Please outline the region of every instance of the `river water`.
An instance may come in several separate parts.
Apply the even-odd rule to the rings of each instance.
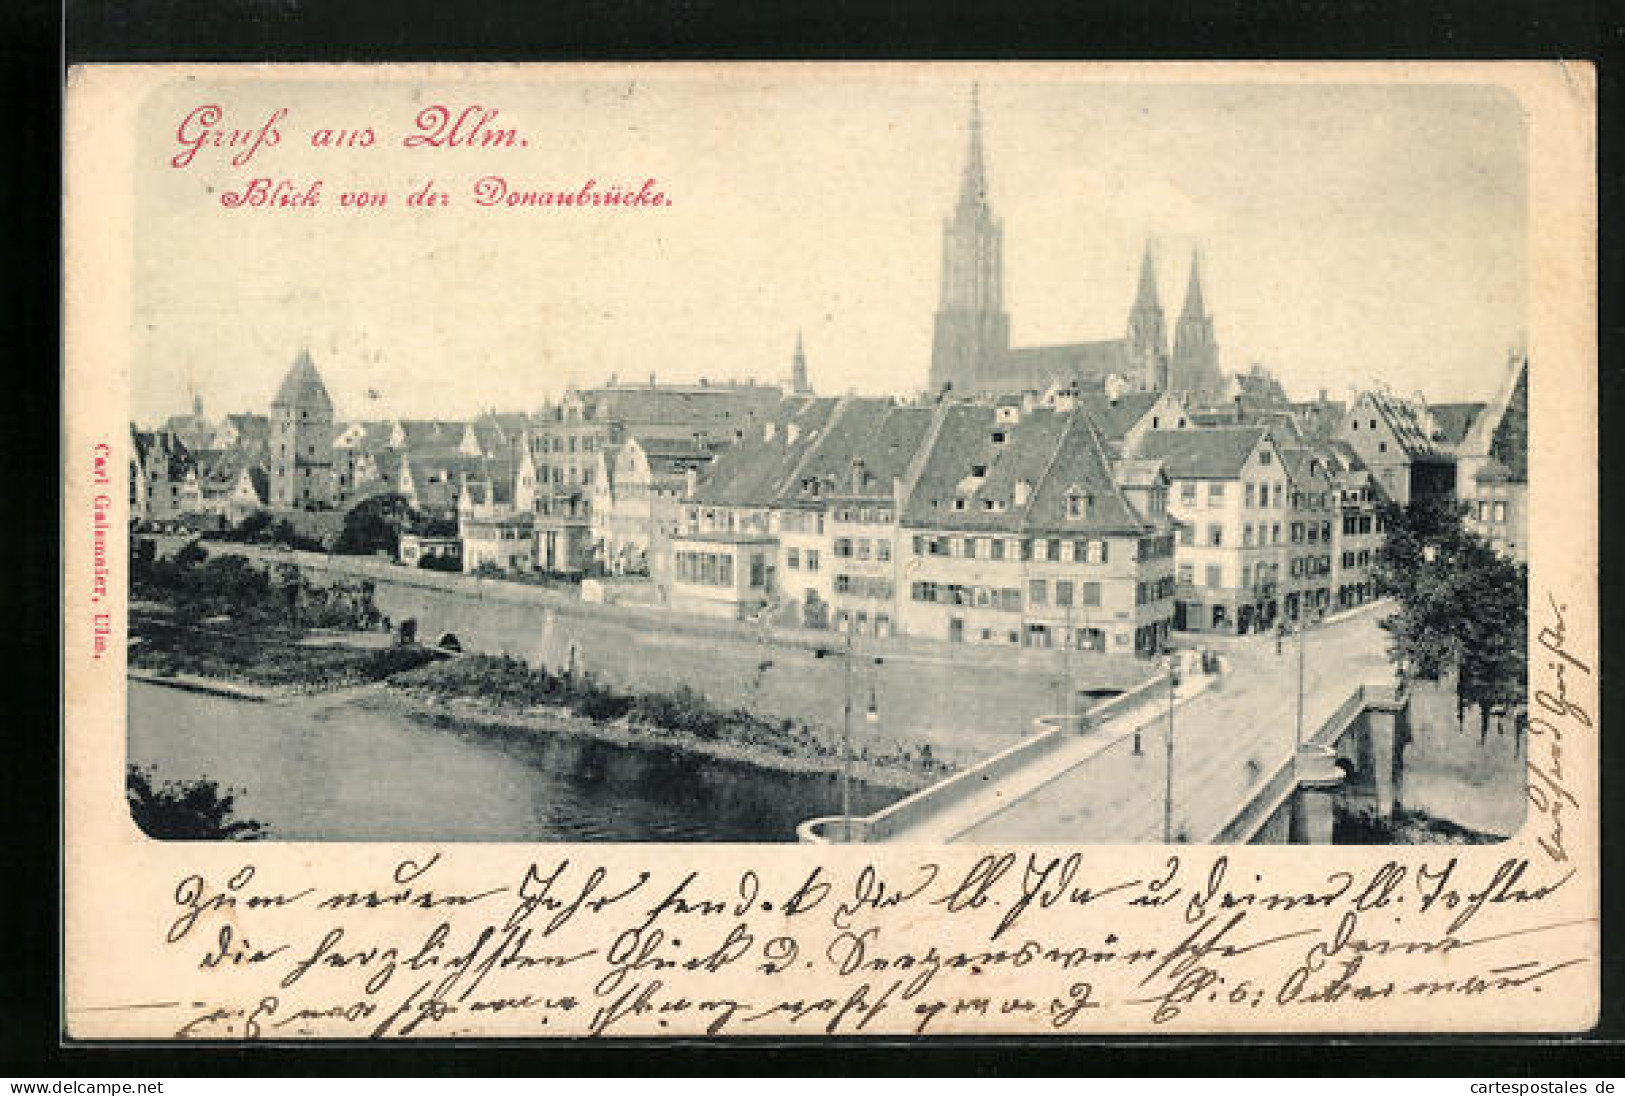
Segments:
[[[667,748],[633,748],[560,734],[506,733],[485,728],[442,728],[402,713],[365,708],[352,696],[315,696],[284,704],[234,700],[138,681],[129,682],[128,761],[154,767],[159,780],[211,779],[237,792],[236,814],[267,826],[272,840],[531,841],[795,841],[795,826],[812,817],[839,812],[837,778],[775,772],[729,761],[693,757]],[[854,812],[867,813],[899,797],[897,793],[853,783]]]

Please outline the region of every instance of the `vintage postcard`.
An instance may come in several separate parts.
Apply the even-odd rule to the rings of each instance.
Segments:
[[[78,66],[68,74],[65,164],[65,1036],[75,1039],[862,1036],[1585,1031],[1600,1003],[1594,74],[1586,65],[1414,64],[867,64]]]

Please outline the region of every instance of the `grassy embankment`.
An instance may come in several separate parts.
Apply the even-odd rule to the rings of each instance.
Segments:
[[[388,625],[373,603],[370,583],[313,586],[292,567],[264,568],[238,556],[211,557],[200,545],[190,545],[162,559],[140,539],[133,542],[129,667],[168,677],[197,677],[289,692],[311,692],[379,681],[437,658],[435,653],[416,648],[302,644],[314,628],[382,636]]]
[[[686,686],[675,690],[628,693],[606,686],[589,675],[573,677],[535,668],[514,657],[475,654],[402,672],[390,678],[387,684],[414,700],[477,706],[484,717],[504,728],[585,733],[625,744],[662,745],[774,767],[805,771],[832,771],[840,762],[839,737],[794,720],[768,718],[743,708],[722,708]],[[859,742],[853,745],[859,779],[898,788],[916,788],[941,777],[953,769],[934,758],[928,745],[876,751]]]

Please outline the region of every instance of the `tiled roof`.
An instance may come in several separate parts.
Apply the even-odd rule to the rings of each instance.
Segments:
[[[1161,392],[1129,392],[1121,395],[1115,400],[1111,400],[1103,393],[1092,393],[1079,395],[1078,407],[1090,416],[1104,439],[1108,441],[1121,441],[1132,427],[1140,421],[1161,398]]]
[[[169,481],[183,482],[196,467],[195,459],[180,439],[173,433],[166,431],[132,431],[132,439],[138,460],[144,471],[155,453],[166,456]]]
[[[1263,426],[1215,426],[1188,430],[1150,431],[1143,436],[1136,456],[1162,460],[1169,479],[1229,479],[1238,476],[1247,459],[1268,432]]]
[[[1430,457],[1449,456],[1446,435],[1432,420],[1427,408],[1418,402],[1383,392],[1372,392],[1367,394],[1371,403],[1385,419],[1399,444],[1409,457]]]
[[[1144,529],[1144,522],[1117,490],[1097,431],[1086,413],[1042,408],[1025,413],[1016,424],[999,424],[991,407],[957,403],[944,408],[942,422],[904,508],[903,523],[910,526],[1015,532],[1061,530],[1088,532]],[[1067,517],[1069,494],[1087,495],[1091,501],[1087,520]]]
[[[1486,405],[1482,403],[1429,404],[1428,409],[1439,432],[1438,440],[1444,444],[1453,447],[1460,445],[1467,437],[1479,415],[1485,411]]]
[[[301,349],[272,402],[273,407],[289,406],[332,411],[333,406],[323,382],[311,359],[308,349]]]
[[[586,390],[579,394],[592,419],[629,424],[718,423],[745,424],[762,420],[771,415],[781,402],[782,392],[778,387],[763,385],[716,384],[703,386],[677,385],[609,387]]]
[[[739,443],[721,452],[696,486],[695,500],[704,503],[735,506],[769,506],[778,498],[785,484],[803,457],[817,442],[839,402],[833,397],[786,399],[774,412],[772,438],[764,437],[760,431],[748,435]]]

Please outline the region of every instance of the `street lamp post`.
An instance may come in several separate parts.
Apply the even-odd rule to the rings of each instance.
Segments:
[[[846,630],[846,648],[844,662],[844,691],[841,782],[841,803],[843,842],[851,842],[851,799],[850,794],[851,772],[851,746],[853,638],[852,617],[848,615]]]
[[[1168,707],[1168,722],[1165,740],[1165,794],[1163,836],[1163,844],[1173,843],[1173,776],[1174,754],[1174,719],[1175,691],[1178,684],[1178,664],[1176,655],[1171,649],[1168,654],[1169,672]]]

